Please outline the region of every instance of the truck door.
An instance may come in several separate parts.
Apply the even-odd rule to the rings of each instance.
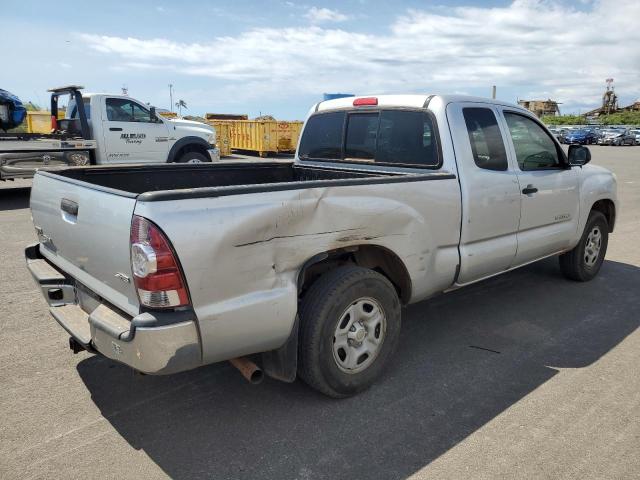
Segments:
[[[514,165],[509,162],[506,147],[506,132],[501,131],[497,118],[498,113],[492,105],[480,103],[452,103],[447,106],[447,116],[455,147],[456,161],[458,165],[462,199],[462,219],[460,245],[460,269],[457,284],[465,284],[508,269],[514,260],[517,248],[517,235],[520,212],[520,192]]]
[[[518,233],[518,249],[513,266],[520,265],[563,250],[569,247],[576,236],[579,213],[579,184],[576,170],[570,168],[560,146],[539,122],[525,114],[503,108],[502,113],[506,127],[509,132],[509,143],[511,154],[517,161],[517,177],[519,182],[521,211]]]
[[[159,119],[151,119],[149,109],[131,99],[120,97],[105,97],[104,102],[105,114],[103,114],[104,157],[108,163],[166,162],[168,150],[168,130],[165,124]]]

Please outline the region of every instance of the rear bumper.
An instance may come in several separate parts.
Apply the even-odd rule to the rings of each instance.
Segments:
[[[149,374],[168,374],[195,368],[202,364],[202,355],[195,315],[192,310],[176,312],[144,313],[131,317],[103,302],[54,266],[40,255],[38,243],[25,248],[25,256],[28,268],[50,306],[50,312],[54,319],[80,344],[87,350],[97,352],[107,357],[125,364],[141,372]]]

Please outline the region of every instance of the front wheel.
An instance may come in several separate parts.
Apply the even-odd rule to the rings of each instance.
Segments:
[[[398,343],[401,320],[401,306],[396,290],[386,277],[372,270],[356,266],[343,266],[325,274],[314,283],[304,297],[301,306],[298,374],[309,386],[330,397],[341,398],[356,394],[369,387],[381,374]]]
[[[582,236],[578,244],[575,248],[559,257],[560,268],[564,276],[572,280],[584,282],[593,279],[599,271],[604,260],[608,244],[608,238],[609,226],[606,217],[600,212],[596,211],[592,211],[589,217]]]

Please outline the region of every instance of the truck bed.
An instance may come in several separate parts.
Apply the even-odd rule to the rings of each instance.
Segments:
[[[421,174],[349,168],[322,167],[279,162],[269,163],[246,162],[248,163],[139,165],[121,167],[84,167],[60,169],[39,172],[45,175],[54,175],[64,177],[71,183],[88,184],[123,196],[138,197],[144,201],[156,201],[186,198],[197,198],[305,188],[320,186],[421,181],[454,176],[444,173],[431,173]]]
[[[93,140],[86,140],[78,136],[56,135],[20,133],[8,133],[4,134],[0,134],[0,152],[24,152],[37,151],[60,150],[89,149],[96,149],[96,142]]]

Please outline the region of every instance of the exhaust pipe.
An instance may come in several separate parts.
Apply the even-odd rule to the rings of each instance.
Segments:
[[[247,380],[252,384],[258,384],[262,382],[264,376],[262,369],[253,362],[245,357],[239,357],[228,360],[236,368],[237,368],[242,375]]]

